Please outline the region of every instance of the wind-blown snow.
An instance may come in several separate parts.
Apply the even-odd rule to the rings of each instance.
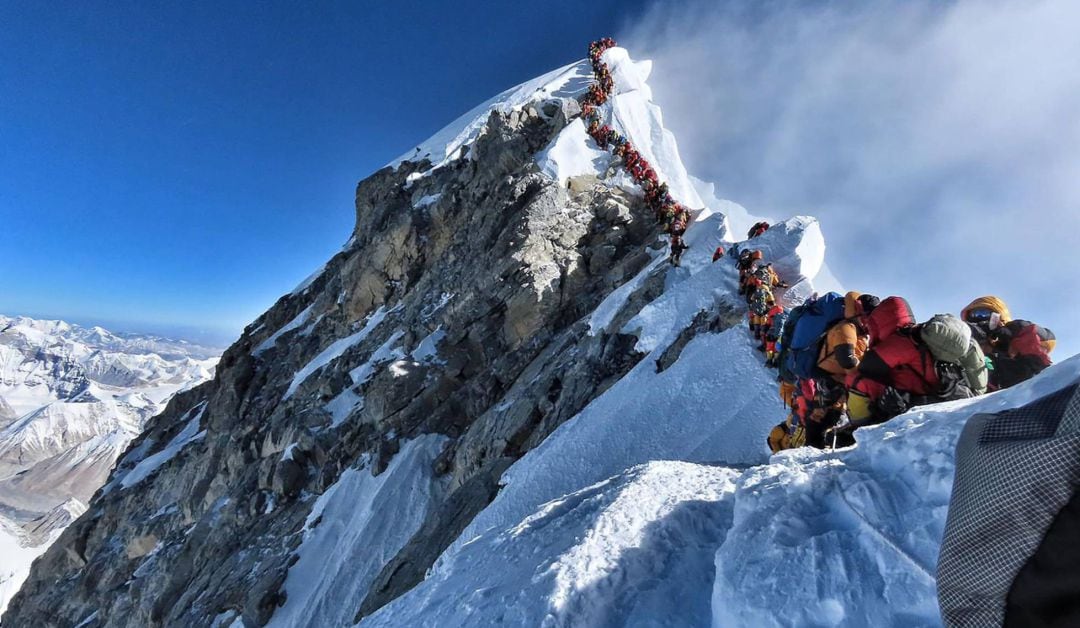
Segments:
[[[295,627],[345,626],[352,623],[353,616],[382,567],[399,551],[424,522],[430,507],[444,490],[443,481],[432,476],[432,464],[447,440],[445,436],[429,434],[405,443],[384,472],[374,477],[368,468],[346,470],[336,483],[319,497],[306,527],[304,539],[297,551],[298,561],[290,568],[284,586],[288,601],[273,616],[268,626]]]

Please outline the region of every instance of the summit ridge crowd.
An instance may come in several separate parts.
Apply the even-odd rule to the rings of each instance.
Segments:
[[[884,298],[856,292],[816,294],[790,311],[782,306],[774,291],[788,287],[759,249],[731,247],[739,273],[739,293],[747,300],[749,328],[765,357],[765,365],[778,370],[779,393],[789,411],[785,420],[773,428],[766,439],[773,452],[801,446],[832,447],[854,444],[853,432],[861,427],[883,422],[917,405],[976,396],[1012,386],[1033,376],[1049,366],[1056,338],[1048,328],[1014,317],[1003,300],[992,295],[976,298],[956,316],[941,313],[919,324],[907,300],[895,295]],[[690,247],[682,239],[692,220],[692,212],[674,198],[653,167],[631,141],[602,120],[599,109],[612,97],[615,82],[602,55],[617,43],[609,37],[590,43],[589,56],[595,79],[581,100],[581,113],[588,135],[603,149],[610,149],[632,180],[643,188],[645,205],[653,211],[662,231],[670,236],[670,263],[679,267],[683,252]],[[762,220],[749,228],[747,243],[767,232],[769,225]],[[726,256],[724,247],[715,249],[713,263]]]
[[[853,432],[861,427],[882,423],[916,406],[976,396],[1009,387],[1033,377],[1051,364],[1050,355],[1057,341],[1052,331],[1031,321],[1015,319],[1005,302],[997,296],[982,296],[969,303],[958,315],[938,314],[920,324],[907,301],[898,295],[882,298],[857,292],[816,294],[791,310],[783,308],[773,291],[787,286],[759,251],[748,244],[769,227],[759,222],[750,230],[745,248],[731,247],[739,274],[739,293],[747,300],[749,329],[765,356],[765,364],[778,370],[779,394],[789,411],[786,419],[771,430],[766,441],[773,452],[805,445],[820,448],[853,445]],[[724,256],[720,250],[714,261]]]

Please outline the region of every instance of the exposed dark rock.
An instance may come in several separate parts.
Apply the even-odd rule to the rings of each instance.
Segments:
[[[573,101],[552,99],[505,115],[494,112],[467,154],[434,169],[428,161],[382,169],[360,183],[356,191],[356,226],[351,240],[306,287],[279,299],[223,356],[214,381],[177,396],[120,460],[110,483],[39,561],[2,620],[5,626],[73,626],[97,610],[97,626],[211,625],[215,617],[241,614],[248,626],[265,624],[284,598],[282,587],[313,502],[349,468],[367,464],[373,474],[384,471],[404,441],[430,432],[451,439],[432,467],[448,482],[446,495],[407,545],[385,565],[358,613],[370,613],[415,585],[440,554],[497,493],[502,472],[639,362],[633,337],[613,332],[664,289],[661,269],[646,278],[604,331],[591,332],[585,317],[615,288],[641,272],[652,259],[645,248],[658,239],[655,222],[641,200],[596,177],[578,177],[564,188],[539,172],[534,157],[577,112]],[[116,482],[149,456],[160,452],[198,412],[200,436],[164,460],[153,473],[130,489]],[[434,355],[413,357],[415,350],[436,330],[442,335]],[[301,371],[338,342],[353,337],[319,368]],[[435,201],[414,207],[425,196]],[[274,335],[295,320],[292,330]]]

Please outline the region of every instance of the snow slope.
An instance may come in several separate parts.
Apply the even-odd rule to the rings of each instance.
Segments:
[[[14,522],[0,514],[0,580],[0,615],[5,610],[11,598],[17,591],[28,575],[31,563],[48,548],[49,543],[44,543],[37,546],[30,545],[26,533]]]
[[[668,625],[709,625],[711,611],[707,592],[712,582],[712,557],[733,514],[730,499],[738,474],[729,469],[678,462],[651,462],[548,503],[515,524],[476,539],[446,560],[418,589],[359,624],[366,627],[413,626],[651,626]]]
[[[447,440],[444,436],[428,434],[405,444],[384,472],[375,477],[369,468],[347,470],[336,483],[319,497],[305,527],[304,539],[297,551],[298,562],[289,572],[285,584],[286,604],[274,614],[269,626],[297,628],[348,625],[382,566],[390,560],[422,525],[436,496],[442,491],[444,481],[433,477],[431,466]]]
[[[509,486],[482,516],[489,525],[471,526],[420,586],[363,621],[360,626],[486,626],[495,624],[553,626],[801,626],[940,625],[934,575],[954,471],[954,447],[968,416],[1020,406],[1080,380],[1080,357],[1075,357],[1016,388],[977,399],[925,407],[861,432],[859,446],[835,452],[792,450],[751,468],[657,461],[626,468],[601,481],[540,504],[510,509],[503,495],[510,493],[529,503],[527,491],[513,490],[524,481],[547,495],[564,492],[569,477],[582,477],[624,465],[623,442],[609,437],[606,447],[591,447],[586,457],[568,434],[593,417],[580,416],[544,444],[547,455],[527,456],[508,472]],[[543,463],[558,456],[574,460],[574,468],[557,470]],[[674,417],[658,416],[657,424],[672,424]],[[605,420],[616,427],[622,418],[613,415]]]
[[[693,338],[670,367],[657,373],[656,360],[701,311],[736,306],[737,275],[732,258],[713,264],[712,249],[727,236],[724,216],[715,213],[698,222],[688,237],[691,247],[681,268],[668,271],[664,293],[646,306],[620,330],[638,336],[637,349],[649,353],[635,368],[503,474],[502,490],[440,558],[426,582],[360,624],[365,626],[482,625],[504,621],[517,625],[664,625],[660,618],[670,615],[671,625],[706,625],[711,614],[712,560],[732,519],[732,501],[741,472],[711,464],[748,466],[769,461],[763,435],[784,415],[772,372],[764,368],[738,315],[737,325],[719,333],[703,333]],[[766,243],[793,280],[810,283],[820,267],[823,242],[815,220],[799,217],[777,227]],[[518,575],[502,579],[483,563],[508,559]],[[592,322],[594,333],[610,333],[610,319]],[[618,309],[618,304],[602,303],[598,311]],[[644,539],[655,545],[651,554],[642,550]],[[619,301],[628,295],[615,291],[608,299]]]
[[[531,102],[544,98],[562,98],[575,97],[584,93],[592,81],[592,70],[588,61],[580,61],[563,67],[507,90],[467,112],[452,122],[414,149],[402,155],[387,166],[396,167],[405,160],[418,161],[426,158],[432,161],[432,168],[436,168],[455,158],[478,137],[492,111],[507,113]]]

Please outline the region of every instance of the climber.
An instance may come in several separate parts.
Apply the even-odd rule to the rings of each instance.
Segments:
[[[1010,321],[991,330],[987,336],[992,349],[992,355],[990,359],[993,369],[990,373],[990,386],[993,391],[1010,387],[1033,377],[1041,372],[1052,363],[1050,356],[1056,342],[1053,332],[1046,328],[1026,320],[1017,319]]]
[[[748,239],[752,239],[761,235],[767,231],[769,227],[769,223],[762,221],[754,224],[749,230],[747,235]]]
[[[1056,342],[1053,332],[1028,321],[1012,319],[1010,311],[1004,301],[994,296],[984,296],[974,300],[961,311],[961,318],[968,323],[986,355],[990,367],[989,386],[991,390],[1004,389],[1026,380],[1039,373],[1051,364],[1050,354]]]
[[[856,372],[849,375],[848,413],[854,429],[860,426],[884,421],[914,406],[970,397],[985,393],[987,388],[987,370],[984,356],[968,325],[951,315],[938,315],[921,325],[902,325],[879,342],[871,335],[871,348],[865,355]],[[881,310],[888,299],[874,311]]]
[[[796,386],[794,382],[789,382],[781,379],[779,383],[779,388],[778,392],[781,400],[786,408],[793,408]]]
[[[779,286],[779,278],[771,268],[770,264],[762,262],[762,254],[760,250],[755,250],[750,254],[751,259],[749,269],[744,273],[740,272],[740,286],[748,301],[755,288],[759,286],[765,286],[771,288]]]
[[[749,281],[751,288],[761,285],[771,288],[785,288],[789,286],[781,280],[776,272],[772,267],[771,263],[757,265],[750,277]]]
[[[714,263],[720,260],[724,256],[725,252],[722,244],[716,248],[712,257],[712,262]]]
[[[738,294],[743,295],[747,295],[748,287],[746,282],[754,268],[755,262],[760,261],[763,257],[761,250],[755,250],[745,249],[739,253],[737,264],[739,272],[739,287]]]
[[[797,307],[792,309],[781,336],[779,363],[780,375],[783,380],[793,382],[797,379],[810,379],[824,375],[817,367],[822,342],[831,326],[844,318],[845,297],[833,292],[819,296],[813,296]]]
[[[827,378],[800,379],[796,388],[794,414],[805,430],[805,443],[820,450],[833,443],[832,432],[842,421],[845,398],[845,387]],[[836,438],[837,446],[846,446],[852,444],[853,440],[848,433]]]
[[[828,331],[820,351],[817,366],[839,383],[844,383],[849,373],[855,370],[868,347],[869,335],[859,320],[870,314],[879,303],[879,299],[873,295],[848,292],[844,298],[844,319],[834,324]]]
[[[803,427],[795,417],[793,413],[789,413],[784,421],[772,428],[768,436],[766,441],[773,454],[778,453],[783,450],[801,447],[806,444],[805,431]]]
[[[765,348],[766,362],[766,366],[773,368],[778,367],[777,361],[778,355],[777,344],[781,336],[784,324],[787,318],[787,314],[783,306],[775,302],[773,306],[766,315],[765,328],[763,335],[763,345]]]
[[[989,342],[988,335],[991,329],[1009,322],[1012,318],[1010,311],[1003,300],[995,296],[990,295],[977,298],[961,310],[960,318],[972,326],[972,330],[986,355],[990,355],[994,351]]]
[[[895,403],[890,407],[884,407],[884,403],[896,401],[891,393],[883,402],[886,387],[924,395],[936,389],[936,372],[931,364],[924,363],[922,354],[909,335],[897,332],[913,327],[915,320],[909,304],[902,297],[890,297],[883,300],[870,312],[861,318],[859,324],[865,331],[868,348],[857,368],[846,375],[848,416],[851,421],[845,429],[852,430],[860,426],[881,422],[905,410],[896,411]],[[880,403],[883,407],[874,407]]]
[[[663,204],[664,197],[668,195],[668,184],[663,182],[658,184],[651,183],[644,186],[645,194],[645,201],[648,206],[655,211]]]
[[[671,251],[670,258],[670,262],[672,266],[679,267],[681,266],[681,258],[683,254],[689,247],[683,240],[681,233],[675,233],[673,232],[670,239],[670,247]]]
[[[767,329],[768,314],[775,305],[775,300],[769,285],[758,285],[752,289],[748,305],[748,316],[750,320],[750,330],[755,339],[761,341],[758,351],[766,351],[764,336]]]

